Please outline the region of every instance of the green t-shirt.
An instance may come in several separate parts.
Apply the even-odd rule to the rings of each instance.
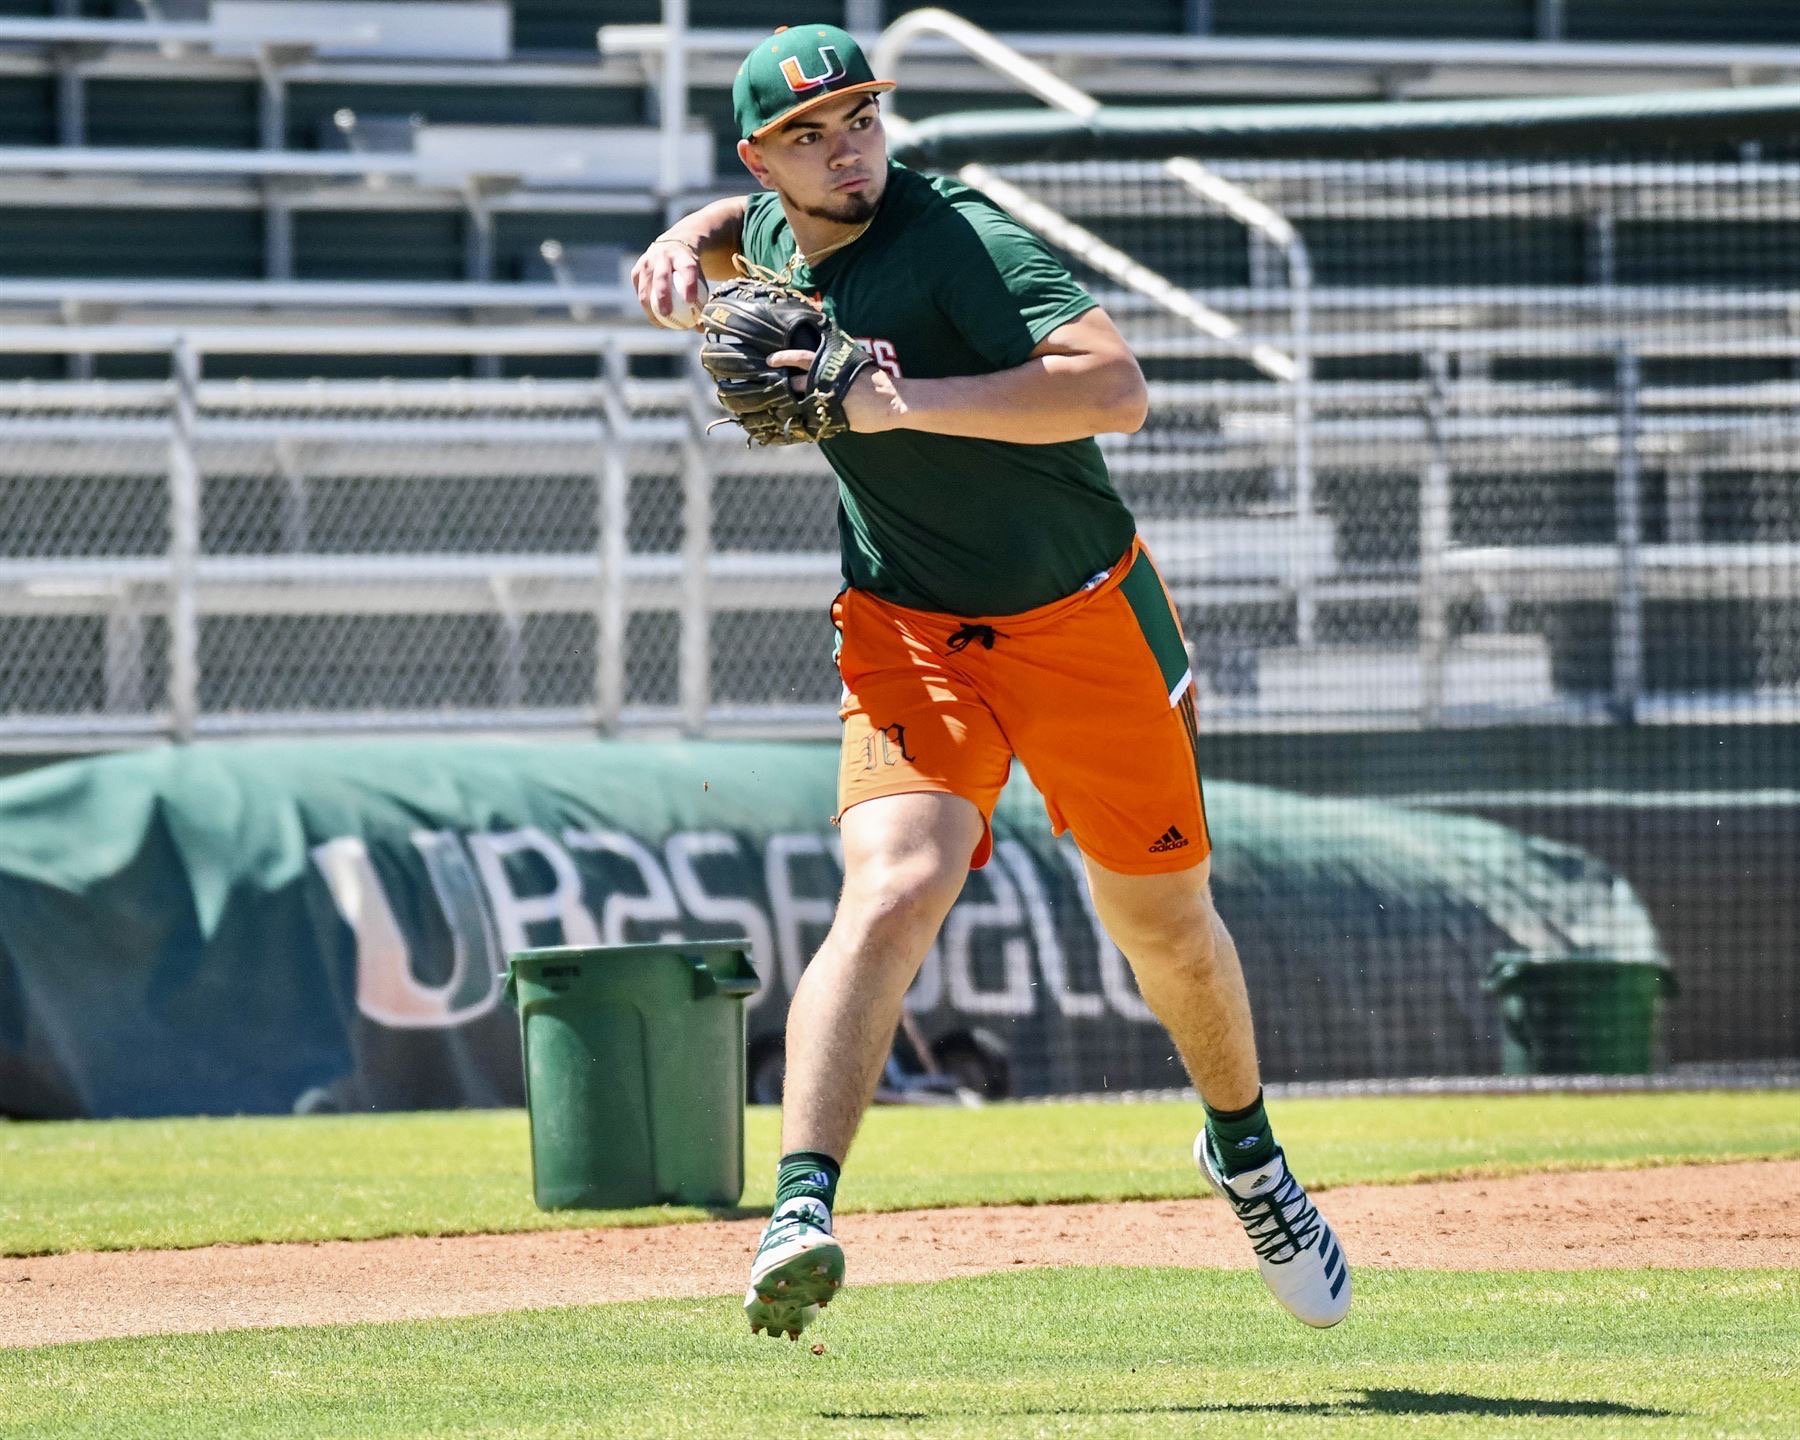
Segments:
[[[832,438],[821,447],[840,480],[839,526],[845,583],[900,605],[965,616],[1014,614],[1071,595],[1126,551],[1136,527],[1112,483],[1093,439],[1036,445],[899,431]],[[942,378],[989,373],[1019,366],[1046,336],[1096,304],[1041,241],[986,196],[949,178],[928,178],[894,164],[878,213],[860,239],[811,268],[795,265],[792,282],[820,298],[827,314],[892,373],[903,378]],[[741,249],[748,260],[777,272],[790,262],[796,243],[776,195],[764,191],[748,199]]]

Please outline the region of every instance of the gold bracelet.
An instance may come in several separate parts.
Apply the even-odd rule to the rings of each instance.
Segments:
[[[703,264],[703,259],[699,247],[690,242],[671,235],[666,234],[657,237],[651,243],[675,243],[680,244],[687,248],[694,257],[697,263]]]

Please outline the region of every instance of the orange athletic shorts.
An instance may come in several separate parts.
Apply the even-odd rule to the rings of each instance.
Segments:
[[[1062,600],[1014,615],[968,618],[901,607],[852,588],[838,595],[831,612],[840,637],[838,665],[844,688],[840,712],[844,725],[838,792],[839,815],[864,800],[897,793],[934,792],[961,795],[977,806],[985,824],[970,867],[984,866],[992,851],[991,816],[1016,754],[1043,796],[1055,834],[1071,831],[1082,853],[1110,871],[1149,874],[1191,868],[1211,853],[1197,755],[1197,720],[1189,662],[1175,610],[1141,540],[1099,582]]]

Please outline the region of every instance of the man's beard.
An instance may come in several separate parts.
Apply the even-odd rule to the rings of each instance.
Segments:
[[[867,189],[835,197],[832,203],[824,205],[795,205],[801,212],[810,217],[845,224],[856,224],[868,220],[877,211],[881,196],[870,194]]]

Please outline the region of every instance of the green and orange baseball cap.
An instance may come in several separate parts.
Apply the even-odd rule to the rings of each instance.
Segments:
[[[827,101],[847,94],[878,92],[895,88],[892,80],[877,80],[860,46],[847,31],[832,25],[809,24],[780,28],[751,51],[738,70],[733,83],[734,112],[743,139],[757,139],[792,118]]]

